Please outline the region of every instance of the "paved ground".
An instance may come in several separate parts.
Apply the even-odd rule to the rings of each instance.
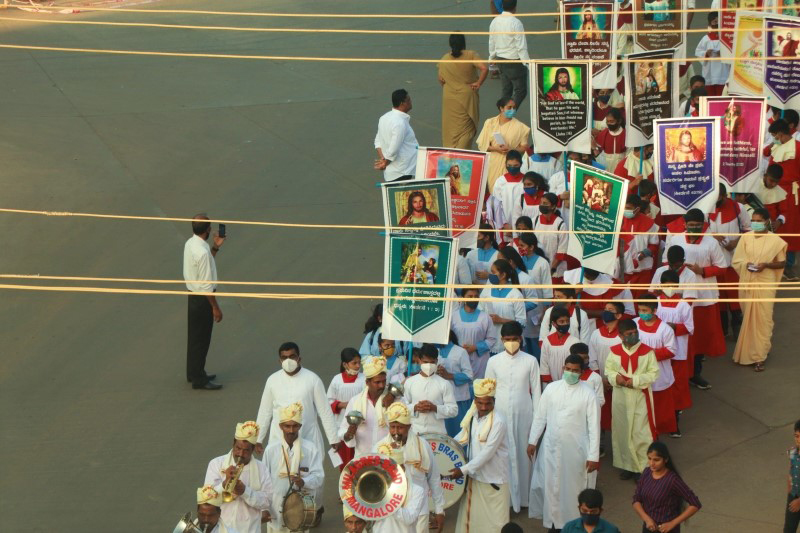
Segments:
[[[0,50],[0,165],[1,207],[189,217],[202,210],[215,217],[299,222],[380,224],[379,196],[371,166],[375,121],[389,106],[389,93],[405,86],[414,97],[413,124],[422,145],[438,145],[440,94],[433,65],[270,62],[110,56]],[[189,509],[209,459],[226,451],[235,422],[254,417],[265,378],[278,368],[275,348],[286,339],[300,342],[306,364],[328,381],[335,372],[340,348],[357,344],[371,302],[223,299],[224,322],[216,328],[208,366],[226,386],[220,393],[195,392],[184,383],[185,298],[168,296],[130,296],[4,291],[0,315],[0,459],[6,491],[0,502],[3,531],[167,531]],[[798,307],[780,306],[774,349],[765,374],[757,375],[722,358],[707,365],[714,389],[694,395],[697,406],[685,415],[683,440],[670,442],[683,473],[705,504],[691,525],[693,532],[776,531],[782,521],[787,449],[791,443],[790,424],[797,418],[799,365],[791,346]],[[187,224],[0,215],[3,237],[0,272],[179,279],[182,244],[189,234]],[[0,11],[0,42],[79,47],[228,53],[436,58],[446,51],[446,36],[287,34],[63,26],[35,22],[43,15]],[[220,276],[228,280],[331,281],[380,281],[383,241],[374,231],[289,230],[231,226],[229,241],[218,257]],[[380,12],[483,13],[487,2],[327,2],[173,0],[154,4],[161,7],[284,12]],[[246,19],[110,13],[61,16],[62,20],[115,20],[253,26],[468,30],[485,28],[489,21],[316,20]],[[629,504],[634,485],[618,481],[606,457],[599,482],[607,500],[607,516],[629,532],[639,528]],[[319,531],[340,531],[334,472],[329,472],[326,519]],[[528,42],[538,58],[559,55],[554,36]],[[490,81],[482,90],[482,116],[492,115],[500,84]],[[529,29],[550,29],[552,18],[525,22]],[[487,39],[475,37],[468,43],[484,54]],[[520,520],[537,532],[541,525],[526,519]]]

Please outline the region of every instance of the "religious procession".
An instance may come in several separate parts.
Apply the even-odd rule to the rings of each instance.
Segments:
[[[796,290],[800,281],[800,12],[789,0],[714,0],[705,8],[690,0],[481,0],[489,50],[471,46],[473,31],[438,35],[447,52],[426,68],[441,92],[440,113],[418,120],[440,123],[440,145],[420,146],[415,129],[416,87],[386,69],[385,113],[370,118],[371,165],[363,170],[374,178],[372,218],[380,218],[382,297],[358,300],[351,330],[327,331],[315,321],[325,312],[290,318],[302,330],[277,332],[281,340],[262,348],[270,370],[262,389],[232,392],[241,376],[211,340],[237,311],[219,273],[240,268],[224,259],[241,226],[208,213],[172,220],[180,228],[186,321],[185,374],[180,360],[180,384],[204,410],[220,403],[241,416],[225,420],[224,446],[209,447],[201,419],[192,438],[209,459],[192,467],[193,484],[183,491],[197,507],[179,508],[186,498],[172,498],[176,533],[280,533],[322,531],[357,533],[515,533],[524,531],[615,533],[623,528],[605,512],[611,499],[642,532],[745,531],[796,533],[800,527],[800,419],[781,438],[791,446],[776,485],[782,514],[740,526],[700,527],[706,496],[675,466],[687,458],[673,451],[702,426],[718,423],[700,403],[732,375],[797,382],[797,376],[770,366],[780,292]],[[548,59],[529,47],[526,23],[545,15],[562,54]],[[325,337],[329,370],[307,355],[302,334]],[[273,241],[270,259],[298,250]],[[481,116],[480,96],[491,102],[492,114]],[[359,271],[360,251],[342,268]],[[224,384],[208,368],[234,376]],[[725,476],[722,485],[749,481]],[[314,256],[317,272],[329,267]],[[298,251],[295,262],[312,261]],[[46,9],[31,2],[21,8]]]

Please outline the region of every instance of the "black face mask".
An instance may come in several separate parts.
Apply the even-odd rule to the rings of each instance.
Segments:
[[[620,128],[620,124],[614,124],[612,125],[607,125],[608,129],[611,131],[616,131]]]
[[[600,514],[593,514],[581,513],[580,516],[583,523],[587,525],[598,525],[600,518]]]
[[[478,302],[474,301],[469,301],[464,303],[464,307],[467,309],[471,310],[475,310],[477,308],[478,304]]]

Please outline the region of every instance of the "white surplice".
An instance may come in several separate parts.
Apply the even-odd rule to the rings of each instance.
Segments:
[[[486,378],[493,378],[497,380],[495,400],[495,410],[501,414],[508,424],[509,452],[511,475],[510,485],[512,506],[516,512],[528,503],[531,463],[527,455],[527,446],[530,429],[541,395],[541,379],[538,362],[535,357],[520,350],[513,356],[504,351],[490,358],[486,372]]]
[[[549,385],[542,394],[530,433],[529,444],[537,444],[543,432],[544,437],[537,451],[534,463],[529,502],[529,517],[543,518],[544,527],[560,529],[569,521],[579,517],[579,512],[576,504],[578,495],[583,489],[595,487],[596,475],[587,473],[586,461],[599,461],[599,436],[600,432],[599,411],[595,391],[582,380],[572,386],[562,379]]]
[[[239,479],[245,486],[245,492],[229,503],[223,503],[221,507],[221,520],[231,527],[242,533],[261,533],[261,511],[270,509],[270,501],[273,491],[267,466],[261,461],[252,456],[249,463],[245,466]],[[225,479],[224,471],[230,466],[235,464],[231,452],[215,458],[209,462],[203,485],[211,485],[220,495],[223,491],[223,486]]]
[[[365,383],[364,373],[359,373],[356,379],[353,383],[345,383],[341,373],[334,375],[327,390],[327,397],[331,405],[334,400],[346,403],[353,397],[363,390]],[[342,410],[338,413],[334,413],[334,421],[337,428],[346,414],[346,410]]]

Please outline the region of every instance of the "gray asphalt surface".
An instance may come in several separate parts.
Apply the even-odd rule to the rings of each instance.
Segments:
[[[7,50],[0,51],[0,207],[58,211],[185,217],[203,211],[216,218],[312,223],[381,224],[379,177],[371,168],[376,120],[389,107],[391,90],[405,86],[414,100],[412,124],[422,146],[440,144],[440,92],[433,65],[414,64],[289,62],[141,57]],[[215,329],[207,367],[226,387],[219,392],[192,391],[185,381],[186,297],[2,290],[0,310],[0,459],[4,494],[0,501],[0,528],[6,531],[170,531],[181,515],[194,508],[195,488],[202,483],[208,459],[227,452],[235,423],[255,417],[265,378],[278,368],[276,347],[286,339],[299,342],[305,364],[328,382],[338,368],[338,351],[361,342],[361,328],[374,301],[220,299],[225,319]],[[705,504],[692,522],[689,531],[777,531],[782,523],[791,423],[800,416],[796,340],[797,304],[779,306],[774,347],[763,375],[736,366],[725,356],[706,365],[712,391],[693,391],[695,406],[683,418],[684,439],[668,441],[683,474]],[[151,22],[276,27],[485,30],[489,19],[435,20],[278,19],[120,13],[45,15],[0,10],[0,43],[72,47],[307,56],[439,58],[447,49],[447,36],[360,35],[235,32],[44,24],[40,19]],[[0,273],[180,279],[183,241],[191,234],[187,223],[87,219],[0,214],[3,239]],[[265,228],[229,224],[229,239],[216,260],[222,280],[381,282],[384,244],[377,232]],[[167,0],[142,7],[275,12],[486,13],[487,1],[328,2]],[[628,532],[641,528],[629,504],[634,484],[620,482],[606,456],[598,482],[606,497],[606,517]],[[341,531],[335,486],[338,472],[328,469],[325,519],[318,532]],[[529,38],[532,57],[554,57],[560,54],[555,36]],[[482,118],[492,116],[500,82],[488,81],[481,91]],[[552,17],[525,19],[527,29],[552,29]],[[521,10],[550,10],[554,2],[521,1]],[[468,45],[486,55],[486,37],[468,37]],[[541,522],[520,518],[528,530],[541,531]],[[454,507],[447,522],[451,532],[456,518]],[[377,295],[374,289],[341,293]],[[248,287],[222,287],[233,291],[258,291]],[[157,287],[182,290],[179,283]],[[85,283],[115,287],[135,285]]]

